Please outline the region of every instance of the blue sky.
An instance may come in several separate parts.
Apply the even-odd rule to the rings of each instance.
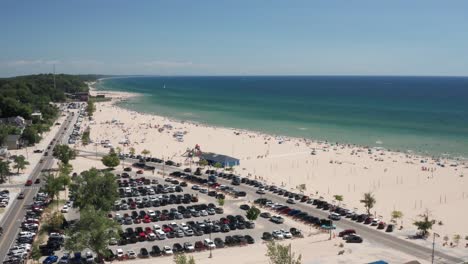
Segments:
[[[468,76],[468,1],[461,0],[441,1],[424,0],[358,1],[311,0],[277,1],[262,0],[208,1],[150,0],[146,1],[102,0],[39,1],[6,0],[0,2],[0,77],[52,71],[52,65],[56,64],[57,72],[74,73],[184,75],[266,75],[273,74],[296,75],[449,75]]]

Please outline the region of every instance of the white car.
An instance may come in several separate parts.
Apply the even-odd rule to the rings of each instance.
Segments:
[[[153,230],[156,231],[161,230],[161,227],[158,225],[153,225]]]
[[[157,239],[156,235],[153,233],[149,233],[147,236],[148,241],[153,241]]]
[[[200,186],[196,185],[193,185],[191,189],[194,190],[200,190]]]
[[[180,226],[183,231],[184,229],[184,231],[189,229],[189,228],[186,223],[182,223],[178,226]]]
[[[190,252],[195,250],[195,249],[192,243],[188,242],[185,242],[184,245],[184,249]]]
[[[330,213],[328,217],[329,219],[337,221],[341,219],[341,215],[337,213],[332,212],[334,213]]]
[[[62,213],[67,213],[69,211],[69,207],[66,205],[65,204],[61,210]]]
[[[272,234],[275,239],[280,239],[278,240],[283,239],[284,239],[283,233],[282,232],[278,230],[274,230],[272,233]]]
[[[172,249],[168,246],[164,246],[163,249],[164,254],[167,255],[172,255],[173,253]]]
[[[128,250],[127,253],[129,259],[136,259],[137,255],[135,252],[136,251],[130,250]]]
[[[207,247],[212,249],[216,247],[213,241],[209,239],[205,239],[204,241],[204,245],[207,246]]]
[[[124,256],[124,253],[122,249],[117,249],[116,251],[116,255],[119,259],[120,258]]]
[[[290,232],[283,229],[279,230],[281,231],[284,238],[292,238],[292,234]]]
[[[201,210],[200,213],[201,216],[208,216],[208,212],[205,210]]]
[[[257,190],[256,193],[259,194],[265,194],[265,192],[263,188],[261,188]]]

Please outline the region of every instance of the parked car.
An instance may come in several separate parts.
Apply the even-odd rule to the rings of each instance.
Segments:
[[[168,246],[164,246],[162,251],[164,251],[162,252],[166,255],[172,255],[173,253],[172,248]]]
[[[140,251],[140,257],[145,258],[149,257],[149,253],[147,249],[145,248],[141,248]]]
[[[392,224],[388,224],[390,225],[387,225],[385,232],[393,232],[394,228],[394,225]]]
[[[346,242],[349,243],[362,243],[363,241],[362,237],[358,236],[353,234],[354,235],[351,235],[346,238]]]
[[[58,256],[52,255],[53,256],[48,256],[44,259],[42,263],[45,264],[50,264],[54,263],[58,261]]]
[[[342,237],[352,234],[356,234],[356,231],[353,229],[346,229],[338,233],[339,238],[340,237]]]

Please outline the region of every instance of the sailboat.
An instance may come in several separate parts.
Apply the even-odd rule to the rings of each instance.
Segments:
[[[165,83],[163,86],[163,89],[166,89]]]

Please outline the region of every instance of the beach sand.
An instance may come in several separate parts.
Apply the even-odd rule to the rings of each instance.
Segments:
[[[282,185],[289,189],[296,189],[299,184],[306,184],[306,193],[315,198],[322,197],[331,202],[334,195],[343,195],[344,199],[341,205],[347,208],[365,212],[360,200],[365,192],[373,192],[377,202],[371,212],[389,223],[392,210],[402,211],[405,217],[397,222],[403,225],[403,230],[396,231],[395,235],[403,237],[415,234],[416,230],[412,223],[427,209],[437,221],[433,229],[443,237],[448,236],[450,244],[455,233],[461,235],[460,249],[467,243],[464,239],[468,234],[468,226],[463,224],[468,221],[468,213],[465,209],[468,204],[468,171],[467,164],[450,160],[440,160],[402,153],[350,145],[336,144],[296,138],[280,137],[242,130],[207,126],[202,124],[182,122],[155,115],[143,114],[121,108],[114,105],[116,101],[139,95],[127,93],[98,91],[113,98],[112,102],[97,103],[97,110],[94,114],[93,121],[84,123],[91,128],[91,139],[98,143],[102,140],[109,140],[114,147],[119,147],[128,153],[130,147],[135,147],[137,155],[144,149],[151,151],[151,156],[176,161],[188,166],[190,160],[183,156],[187,149],[193,149],[197,143],[203,152],[211,152],[228,155],[240,159],[240,166],[234,167],[234,174],[263,180],[269,184]],[[105,148],[99,144],[84,146],[78,144],[74,147],[80,150],[107,152],[110,148]],[[178,142],[172,135],[176,130],[184,133],[184,142]],[[126,146],[118,143],[127,139],[130,143]],[[315,155],[310,154],[315,149]],[[424,240],[416,243],[426,243]],[[77,160],[78,163],[87,163]]]

